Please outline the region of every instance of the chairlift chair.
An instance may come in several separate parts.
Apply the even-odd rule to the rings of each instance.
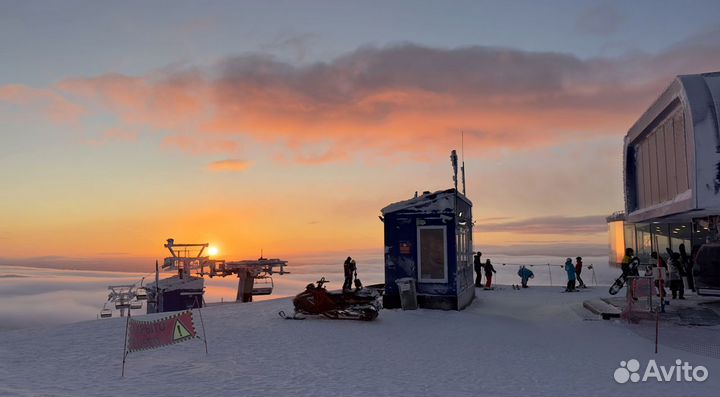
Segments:
[[[261,276],[255,277],[254,283],[252,291],[252,295],[269,295],[273,292],[274,284],[272,277],[264,275],[266,276]]]
[[[142,303],[140,302],[132,302],[134,303],[130,303],[130,309],[141,309],[142,307]]]
[[[103,308],[100,313],[100,318],[108,318],[112,317],[112,313],[111,309]]]
[[[115,308],[118,309],[126,309],[130,307],[130,306],[127,302],[121,301],[117,301],[115,304]]]
[[[137,300],[147,300],[147,291],[145,287],[138,287],[135,292],[135,296]]]

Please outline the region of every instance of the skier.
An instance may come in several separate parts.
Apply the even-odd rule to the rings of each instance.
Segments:
[[[486,280],[485,290],[489,290],[493,288],[491,288],[493,273],[496,273],[495,269],[491,263],[490,259],[487,259],[485,265],[484,264],[484,269]]]
[[[355,260],[348,256],[343,265],[344,269],[344,275],[345,279],[342,287],[343,291],[349,291],[352,289],[353,277],[356,273],[357,268]]]
[[[475,287],[479,287],[478,288],[482,287],[482,274],[483,266],[481,260],[481,256],[482,254],[479,250],[476,255],[474,257],[474,270],[476,274]]]
[[[564,268],[567,274],[568,279],[567,286],[565,292],[572,292],[576,291],[575,286],[576,277],[575,268],[572,263],[571,258],[567,258],[565,264]]]
[[[581,277],[581,274],[583,266],[582,261],[582,257],[577,256],[576,260],[575,271],[577,280],[580,288],[587,288],[587,287]]]
[[[532,271],[528,269],[527,269],[523,264],[518,271],[518,275],[521,279],[521,282],[522,288],[528,288],[528,279],[533,278],[534,278],[534,275]]]
[[[680,261],[680,253],[673,253],[670,262],[669,267],[670,277],[670,287],[672,296],[672,300],[678,298],[684,301],[684,284],[682,278],[682,265]]]

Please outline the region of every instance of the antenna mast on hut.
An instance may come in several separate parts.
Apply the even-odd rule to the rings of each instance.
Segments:
[[[457,192],[458,182],[457,176],[458,174],[458,160],[456,152],[456,150],[452,150],[450,158],[453,169],[453,177],[454,187]]]
[[[464,154],[464,131],[461,131],[461,157],[462,163],[461,168],[462,188],[463,195],[466,196],[465,179],[465,175]]]

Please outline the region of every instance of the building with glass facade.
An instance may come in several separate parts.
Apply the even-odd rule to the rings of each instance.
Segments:
[[[666,253],[668,247],[676,253],[682,243],[692,256],[703,244],[716,239],[720,212],[720,132],[718,115],[720,115],[720,72],[678,76],[629,130],[624,141],[624,181],[625,211],[608,217],[611,264],[619,265],[626,247],[633,248],[642,263],[650,263],[650,252]]]

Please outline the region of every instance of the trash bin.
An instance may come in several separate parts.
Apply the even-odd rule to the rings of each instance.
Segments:
[[[416,310],[418,307],[417,301],[417,297],[415,285],[415,280],[412,278],[401,278],[396,280],[396,283],[398,286],[401,303],[402,310]]]

